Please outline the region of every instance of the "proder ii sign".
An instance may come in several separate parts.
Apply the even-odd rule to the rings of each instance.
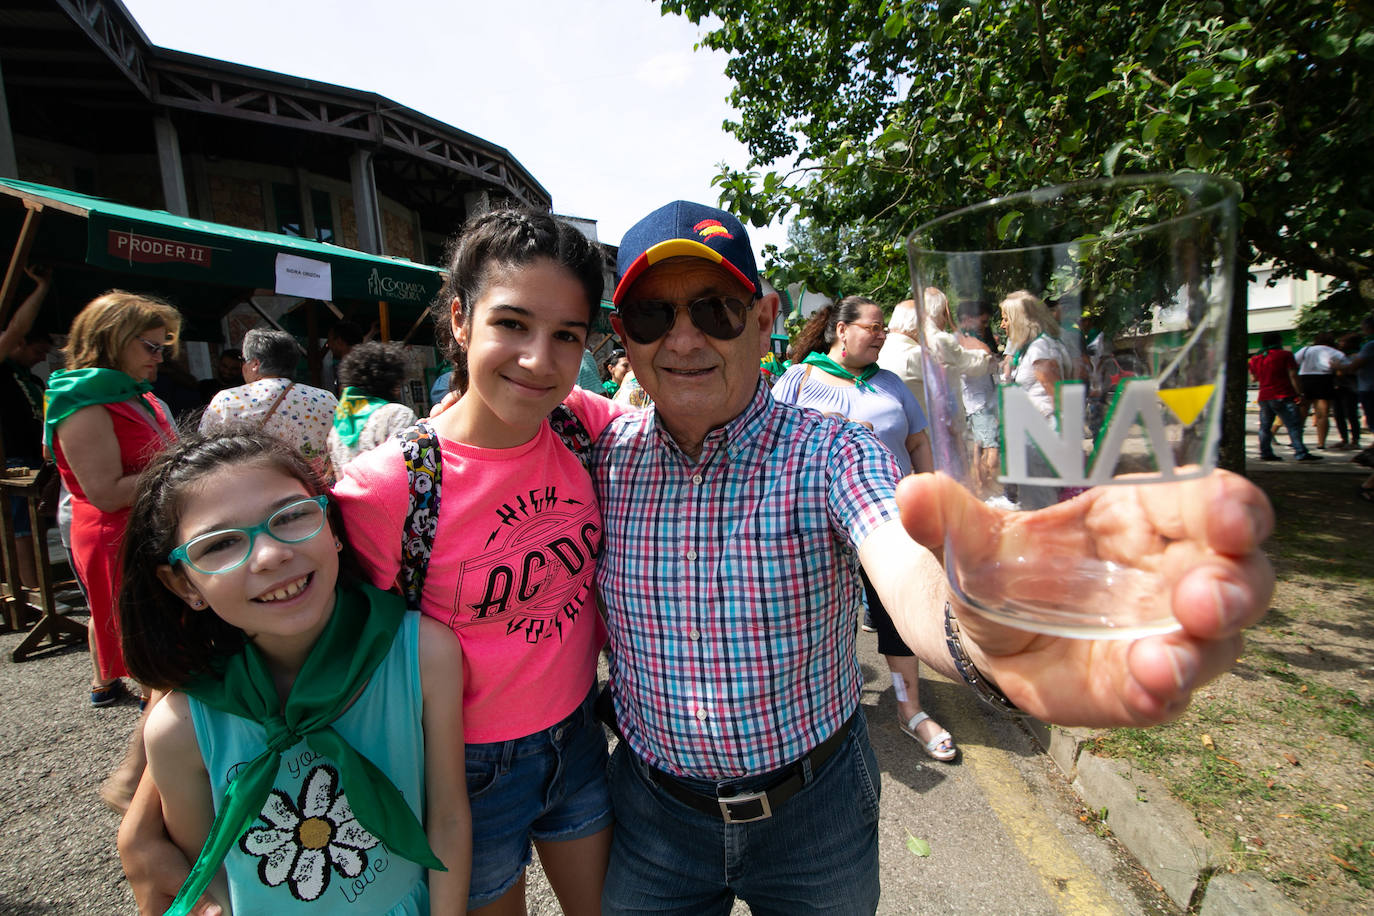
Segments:
[[[179,263],[207,268],[211,267],[213,249],[207,246],[135,233],[131,231],[110,229],[108,233],[108,255],[132,263],[158,264]]]

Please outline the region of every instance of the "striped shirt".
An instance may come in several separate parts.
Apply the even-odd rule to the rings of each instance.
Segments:
[[[803,756],[837,729],[857,707],[862,682],[854,646],[862,595],[857,548],[872,530],[896,516],[896,465],[882,444],[864,428],[776,402],[762,383],[744,412],[707,436],[698,461],[689,459],[656,420],[656,407],[620,417],[604,430],[593,452],[593,476],[605,524],[597,582],[607,609],[611,641],[610,677],[619,725],[632,748],[651,765],[675,775],[720,780],[769,772]]]

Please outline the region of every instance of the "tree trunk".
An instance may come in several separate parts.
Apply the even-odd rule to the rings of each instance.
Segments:
[[[1218,460],[1219,467],[1241,474],[1245,473],[1246,458],[1245,447],[1247,372],[1249,242],[1240,238],[1237,248],[1230,323],[1227,338],[1226,379],[1224,394],[1221,437]]]

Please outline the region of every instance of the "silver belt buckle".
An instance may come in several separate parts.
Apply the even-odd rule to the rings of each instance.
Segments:
[[[716,797],[725,823],[748,823],[771,817],[772,813],[766,791],[758,791],[758,792],[746,793],[728,797]],[[752,802],[757,800],[761,805],[762,813],[756,816],[741,818],[733,816],[729,806],[735,804]]]

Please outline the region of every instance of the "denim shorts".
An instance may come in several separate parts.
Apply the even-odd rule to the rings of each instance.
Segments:
[[[555,725],[519,739],[466,745],[466,776],[471,809],[473,858],[468,907],[475,908],[492,902],[511,888],[531,861],[531,841],[569,841],[589,837],[612,825],[613,818],[606,778],[607,750],[605,733],[593,713],[594,687],[576,711]]]
[[[974,441],[980,446],[986,448],[994,448],[999,446],[999,426],[997,413],[994,407],[986,407],[968,414],[969,425]]]
[[[728,916],[735,898],[745,901],[756,916],[823,914],[830,916],[872,916],[879,901],[878,818],[881,786],[878,767],[869,739],[862,709],[850,719],[850,732],[832,756],[816,771],[806,765],[805,786],[764,820],[731,824],[687,806],[650,779],[644,762],[621,741],[611,761],[610,781],[617,816],[609,869],[603,892],[602,912],[611,916],[651,912],[665,916]],[[734,780],[723,794],[760,790],[771,776]],[[716,787],[698,780],[679,780],[690,788],[714,794]]]

